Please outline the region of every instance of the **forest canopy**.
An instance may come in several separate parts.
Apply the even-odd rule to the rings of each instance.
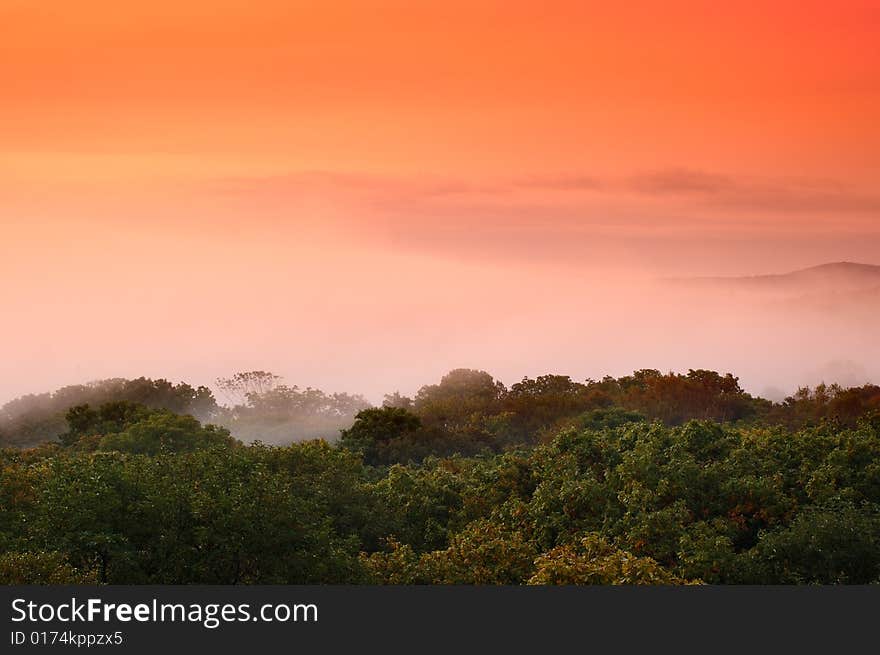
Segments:
[[[527,378],[508,388],[485,372],[458,368],[410,398],[390,393],[381,407],[372,407],[360,397],[286,385],[272,373],[250,372],[227,379],[224,391],[233,401],[221,406],[208,388],[157,380],[111,380],[18,399],[0,410],[0,583],[270,584],[281,583],[450,584],[681,584],[880,583],[880,387],[819,386],[775,404],[743,392],[734,376],[699,370],[678,374],[644,370],[625,377],[579,382],[558,374]],[[263,429],[275,442],[284,435],[289,445],[269,445],[258,438]]]

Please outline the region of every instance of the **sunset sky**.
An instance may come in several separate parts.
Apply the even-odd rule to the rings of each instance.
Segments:
[[[146,375],[204,383],[235,370],[273,369],[293,383],[363,393],[374,400],[397,388],[408,393],[456,365],[487,368],[509,383],[524,375],[556,370],[580,379],[642,367],[737,366],[736,358],[707,346],[689,362],[685,351],[670,357],[660,345],[613,359],[594,326],[622,303],[614,285],[665,276],[750,274],[783,271],[839,260],[880,264],[880,2],[719,2],[401,1],[151,0],[0,0],[0,403],[17,395],[102,377]],[[782,382],[746,361],[755,385]]]

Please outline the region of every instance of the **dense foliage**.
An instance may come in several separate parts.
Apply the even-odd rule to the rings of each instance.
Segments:
[[[192,398],[174,409],[148,395],[134,401],[121,382],[118,395],[100,393],[92,404],[77,401],[63,410],[59,439],[31,449],[0,449],[0,583],[221,583],[532,584],[880,583],[880,389],[821,387],[777,405],[743,394],[735,378],[701,370],[678,375],[643,370],[625,378],[579,383],[559,375],[524,380],[508,389],[483,372],[458,369],[410,399],[394,393],[381,408],[361,407],[335,445],[319,439],[282,446],[241,443],[226,428],[203,424],[189,413],[194,401],[210,407],[205,393],[184,385],[170,387],[170,397]],[[290,416],[289,405],[304,392],[245,374],[241,406],[252,411],[278,401],[278,416]],[[342,411],[324,401],[321,412]],[[53,413],[62,408],[49,396]]]

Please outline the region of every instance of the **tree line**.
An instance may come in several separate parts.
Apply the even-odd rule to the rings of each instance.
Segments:
[[[389,394],[382,407],[370,407],[354,397],[323,394],[284,385],[271,374],[256,372],[229,379],[233,410],[221,409],[206,390],[150,380],[115,381],[105,396],[85,387],[91,402],[70,404],[62,413],[63,427],[37,447],[0,449],[0,583],[231,584],[318,583],[403,584],[685,584],[880,583],[880,387],[818,387],[776,404],[744,394],[735,377],[702,370],[675,375],[643,370],[626,377],[580,382],[551,374],[505,387],[485,372],[460,369],[411,397]],[[281,425],[297,412],[351,418],[336,441],[314,439],[283,446],[243,442],[233,436],[234,421],[268,415]],[[60,412],[51,395],[33,406]],[[65,391],[58,404],[82,397]]]
[[[442,452],[476,452],[485,448],[499,450],[515,443],[537,443],[566,426],[576,425],[586,411],[612,408],[634,412],[672,427],[693,419],[761,425],[782,425],[793,430],[833,420],[851,428],[866,413],[880,410],[880,387],[871,385],[846,389],[834,384],[801,389],[779,404],[745,393],[734,376],[696,369],[683,374],[644,369],[624,377],[578,382],[567,376],[550,374],[521,380],[508,388],[484,371],[456,368],[435,384],[423,386],[412,398],[396,393],[386,395],[382,407],[399,407],[419,417],[418,444],[409,444],[407,453],[390,454],[391,460]],[[67,413],[72,407],[124,401],[188,416],[228,429],[238,440],[280,444],[319,438],[334,442],[343,430],[351,428],[358,413],[372,406],[363,396],[284,384],[279,376],[263,371],[248,371],[215,381],[223,402],[219,402],[210,388],[158,379],[111,379],[64,387],[52,393],[26,395],[0,406],[0,446],[31,447],[56,440],[68,429]]]

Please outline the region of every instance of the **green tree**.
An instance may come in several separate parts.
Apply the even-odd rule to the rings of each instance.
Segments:
[[[97,575],[95,570],[82,570],[69,565],[62,553],[52,552],[8,552],[0,554],[0,585],[88,585],[97,583]]]
[[[204,427],[192,416],[179,416],[166,411],[150,415],[127,427],[121,432],[107,435],[101,439],[99,446],[101,450],[113,450],[138,454],[157,454],[161,452],[184,452],[220,446],[232,446],[234,441],[226,429],[210,425]]]
[[[599,535],[589,533],[576,544],[568,544],[557,547],[538,557],[535,564],[536,572],[527,583],[531,585],[680,585],[689,583],[665,569],[649,557],[637,557],[628,552],[616,548]]]
[[[421,419],[406,409],[390,406],[362,410],[355,416],[355,421],[351,428],[341,431],[340,446],[361,455],[370,463],[379,463],[384,449],[389,443],[414,435],[422,426]]]

